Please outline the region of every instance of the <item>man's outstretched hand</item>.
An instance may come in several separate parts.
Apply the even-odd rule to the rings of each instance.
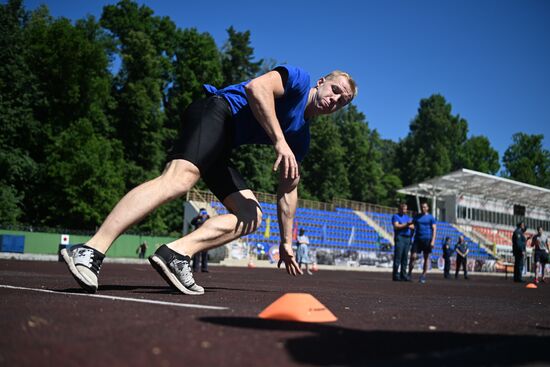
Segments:
[[[279,255],[280,259],[277,265],[279,269],[283,261],[285,264],[286,270],[289,275],[295,276],[299,274],[303,274],[298,264],[295,259],[291,244],[287,244],[281,243],[279,247]]]

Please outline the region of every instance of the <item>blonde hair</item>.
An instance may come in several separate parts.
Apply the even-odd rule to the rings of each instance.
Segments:
[[[353,93],[353,99],[358,93],[358,88],[355,82],[351,76],[347,73],[339,70],[335,70],[325,76],[324,78],[328,80],[334,79],[340,76],[342,76],[346,77],[349,83]]]

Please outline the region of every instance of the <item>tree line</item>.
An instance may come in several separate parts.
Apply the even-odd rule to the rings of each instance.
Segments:
[[[156,177],[163,169],[167,152],[177,132],[184,111],[191,101],[203,97],[202,85],[206,83],[221,87],[253,78],[277,65],[276,60],[256,60],[248,31],[239,31],[230,25],[224,46],[218,47],[210,34],[193,28],[181,29],[169,18],[156,16],[152,9],[129,0],[105,6],[99,19],[91,16],[75,21],[51,16],[45,5],[29,12],[20,0],[10,0],[0,7],[0,225],[19,224],[94,230],[125,193],[143,181]],[[384,139],[369,124],[365,115],[352,104],[335,114],[312,120],[310,151],[302,165],[301,198],[324,201],[340,198],[392,206],[400,197],[395,191],[405,185],[463,168],[494,174],[545,187],[550,187],[550,153],[542,147],[543,136],[517,133],[503,158],[504,167],[501,171],[498,153],[484,136],[468,136],[468,121],[452,111],[451,105],[442,95],[434,94],[420,101],[417,115],[411,118],[409,135],[398,142]],[[272,148],[267,146],[244,146],[235,150],[232,160],[255,191],[274,192],[278,181],[271,169],[275,156]],[[181,226],[181,200],[163,206],[137,226],[140,231],[163,233],[177,231]]]

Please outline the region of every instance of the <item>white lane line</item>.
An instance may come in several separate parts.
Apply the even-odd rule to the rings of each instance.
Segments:
[[[111,296],[105,295],[101,295],[82,293],[69,293],[43,289],[32,288],[4,285],[0,284],[0,288],[23,290],[70,296],[81,296],[106,299],[113,300],[153,304],[160,305],[181,307],[188,308],[193,308],[213,310],[228,310],[228,307],[211,306],[207,305],[193,304],[180,303],[161,301],[145,299],[140,299],[124,297]]]

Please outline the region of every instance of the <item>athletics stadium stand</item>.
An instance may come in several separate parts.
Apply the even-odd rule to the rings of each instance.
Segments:
[[[389,245],[389,241],[379,235],[376,231],[349,209],[336,208],[336,211],[332,211],[304,208],[298,208],[296,215],[297,227],[305,230],[310,242],[310,247],[333,249],[363,251],[373,251],[380,250],[381,245]],[[260,202],[264,213],[262,223],[256,232],[245,237],[249,242],[264,244],[264,248],[280,242],[276,205],[271,203]],[[209,203],[220,215],[228,212],[219,201],[213,201]],[[270,220],[270,226],[269,237],[265,237],[268,217]]]
[[[491,243],[501,245],[507,245],[511,246],[512,242],[511,240],[513,231],[504,230],[500,229],[493,229],[485,227],[477,226],[472,226],[473,230],[482,235]]]
[[[376,222],[376,223],[388,233],[392,235],[393,235],[393,226],[391,222],[391,220],[392,214],[388,214],[373,212],[366,212],[364,213]]]
[[[303,208],[298,208],[296,218],[297,227],[305,230],[310,242],[310,246],[317,248],[363,251],[389,251],[389,241],[384,238],[350,209],[338,208],[334,211]],[[245,237],[250,243],[264,245],[265,250],[280,241],[275,203],[260,203],[264,212],[262,223],[256,232]],[[451,237],[453,244],[457,242],[458,236],[464,235],[447,222],[437,222],[438,227],[436,244],[432,257],[437,258],[441,257],[441,246],[445,237]],[[470,247],[470,258],[477,259],[488,259],[493,257],[467,236],[464,236]],[[367,214],[389,232],[393,233],[391,226],[391,214],[374,213],[368,212]],[[220,215],[228,212],[220,202],[212,201],[211,205]],[[270,226],[269,237],[266,237],[267,218],[270,218]],[[389,222],[391,227],[386,227]]]

